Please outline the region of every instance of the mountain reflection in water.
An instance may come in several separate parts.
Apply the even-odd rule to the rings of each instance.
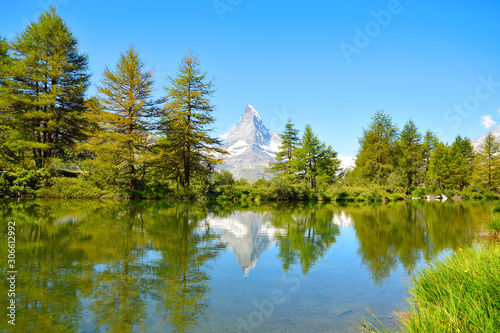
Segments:
[[[479,202],[405,202],[384,205],[356,204],[172,203],[156,201],[38,200],[23,201],[1,200],[0,215],[5,226],[8,221],[16,221],[17,316],[15,328],[1,320],[0,329],[11,332],[137,332],[210,332],[233,331],[259,311],[257,305],[266,303],[275,291],[282,292],[287,301],[273,307],[273,315],[264,316],[254,331],[350,331],[367,307],[375,311],[386,325],[395,327],[394,311],[399,310],[406,295],[400,276],[411,274],[417,267],[443,253],[476,243],[491,204]],[[7,228],[1,228],[0,242],[7,245]],[[0,256],[7,257],[7,246],[0,247]],[[292,292],[289,287],[293,281],[300,281]],[[7,304],[7,293],[2,293],[1,301]],[[235,257],[241,269],[231,264]],[[5,269],[0,275],[4,281],[7,277]]]

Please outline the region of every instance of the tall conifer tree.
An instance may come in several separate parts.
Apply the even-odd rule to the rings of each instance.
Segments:
[[[275,158],[276,162],[272,164],[270,168],[267,171],[274,174],[278,177],[290,178],[289,176],[293,173],[292,166],[292,160],[294,153],[298,146],[300,141],[298,134],[299,132],[294,126],[291,119],[288,119],[287,123],[285,124],[285,128],[282,134],[280,134],[281,144]]]
[[[15,129],[13,127],[13,114],[11,104],[9,72],[9,67],[11,64],[11,60],[8,53],[9,49],[9,44],[4,38],[0,37],[0,168],[5,168],[4,163],[9,164],[17,162],[19,157],[18,153],[19,149],[25,148],[17,146],[17,138]]]
[[[475,155],[474,149],[469,138],[466,137],[462,138],[459,134],[451,146],[451,162],[449,167],[451,172],[452,189],[456,190],[460,190],[469,185],[472,179],[472,175],[473,163]]]
[[[487,188],[490,191],[497,188],[500,180],[500,156],[499,158],[500,150],[500,143],[495,138],[491,132],[489,132],[485,139],[485,140],[475,158],[474,178],[475,182],[480,184]]]
[[[433,151],[432,156],[429,163],[429,177],[432,184],[436,190],[443,191],[452,188],[452,179],[450,165],[452,162],[452,156],[451,147],[440,142]]]
[[[406,179],[406,190],[410,191],[417,185],[417,176],[424,163],[423,154],[423,147],[421,141],[421,135],[413,121],[409,120],[401,132],[399,138],[399,152],[400,158],[399,165]]]
[[[113,159],[113,164],[119,166],[119,171],[127,180],[129,189],[135,190],[140,187],[139,168],[144,173],[145,164],[144,157],[148,148],[153,142],[148,138],[150,130],[155,129],[153,119],[157,115],[162,101],[152,99],[152,94],[154,87],[152,71],[145,71],[146,63],[140,59],[132,45],[126,52],[122,53],[114,71],[105,68],[101,81],[101,85],[97,87],[99,103],[93,103],[98,110],[98,120],[104,127],[104,131],[98,132],[91,145],[86,147],[97,157],[103,159]]]
[[[204,174],[208,173],[213,165],[223,163],[216,155],[227,153],[222,149],[220,139],[211,135],[213,124],[215,120],[213,115],[215,108],[211,103],[210,99],[215,91],[212,80],[206,82],[206,73],[200,70],[198,57],[191,52],[182,59],[179,70],[175,78],[170,78],[170,86],[165,88],[167,102],[163,110],[160,128],[160,133],[164,138],[161,149],[164,153],[165,158],[170,159],[173,165],[181,169],[176,172],[178,182],[183,186],[190,186],[193,173]]]
[[[380,183],[384,183],[391,172],[393,172],[397,164],[397,148],[398,128],[392,123],[392,119],[388,114],[383,111],[377,111],[373,117],[368,129],[363,129],[363,136],[359,139],[360,147],[356,159],[356,165],[354,171],[357,175],[363,178]]]
[[[326,177],[328,182],[332,181],[336,173],[339,169],[340,161],[336,158],[337,154],[331,147],[320,141],[311,129],[310,125],[306,125],[304,133],[300,141],[299,147],[295,150],[293,164],[294,169],[309,185],[311,189],[315,189],[317,185],[317,177]]]
[[[41,15],[38,21],[32,23],[19,35],[12,41],[10,52],[12,63],[7,68],[7,75],[9,83],[9,92],[3,97],[8,99],[8,103],[12,108],[12,132],[18,144],[23,146],[31,152],[35,166],[40,169],[45,166],[51,158],[62,156],[79,141],[85,138],[84,131],[86,126],[84,101],[86,90],[89,84],[88,62],[87,55],[79,53],[77,41],[66,24],[57,14],[54,7]]]

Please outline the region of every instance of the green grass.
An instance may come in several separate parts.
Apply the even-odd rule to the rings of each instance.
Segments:
[[[461,250],[444,260],[433,263],[427,268],[417,274],[412,282],[409,291],[413,298],[410,302],[410,309],[407,320],[402,319],[403,331],[414,332],[500,332],[500,247],[491,245],[482,250],[474,249]]]
[[[490,219],[488,222],[488,228],[491,233],[495,235],[496,235],[500,234],[500,213],[495,213]]]
[[[461,250],[443,260],[436,261],[417,273],[409,284],[409,292],[411,296],[408,309],[400,318],[400,331],[405,332],[433,333],[446,332],[500,332],[500,249],[497,245],[491,244],[482,250],[474,249]],[[390,332],[375,316],[377,320],[375,324],[365,321],[360,329],[367,332]]]

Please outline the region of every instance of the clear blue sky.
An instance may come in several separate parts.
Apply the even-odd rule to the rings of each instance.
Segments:
[[[493,0],[456,0],[346,1],[190,0],[142,1],[134,0],[54,0],[24,1],[4,2],[0,16],[0,35],[12,37],[51,5],[55,5],[79,41],[81,51],[88,54],[94,82],[98,82],[105,66],[114,67],[120,54],[132,44],[154,72],[159,87],[168,84],[167,76],[175,75],[181,58],[191,49],[199,55],[202,68],[214,79],[218,90],[212,100],[217,107],[216,133],[221,135],[236,124],[246,105],[251,104],[258,110],[265,124],[277,133],[281,132],[286,118],[291,117],[300,130],[308,123],[319,136],[343,156],[354,156],[358,148],[358,138],[376,110],[385,109],[401,128],[411,117],[422,132],[428,129],[435,130],[444,141],[451,141],[458,134],[476,138],[486,132],[486,127],[500,121],[500,2]]]

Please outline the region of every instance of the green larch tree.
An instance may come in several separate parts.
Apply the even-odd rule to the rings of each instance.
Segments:
[[[432,152],[436,147],[439,142],[439,141],[438,137],[432,132],[433,131],[427,130],[424,136],[423,143],[423,151],[424,167],[424,171],[428,171],[430,158],[431,158]]]
[[[170,86],[164,88],[166,93],[166,103],[162,112],[159,131],[163,139],[159,148],[170,165],[178,169],[173,171],[181,186],[189,187],[194,173],[203,174],[209,173],[213,165],[223,163],[218,156],[227,152],[222,148],[220,139],[210,134],[215,120],[213,115],[215,108],[211,103],[210,99],[215,91],[212,80],[206,82],[206,73],[200,70],[198,57],[191,52],[182,59],[179,70],[176,77],[170,77]]]
[[[115,69],[111,70],[106,66],[101,81],[101,85],[97,87],[98,96],[97,102],[93,104],[98,114],[97,120],[101,126],[90,144],[87,148],[99,159],[106,161],[117,167],[118,177],[126,178],[129,190],[138,190],[145,171],[145,166],[148,149],[153,143],[149,131],[154,129],[154,117],[158,115],[159,106],[163,101],[153,99],[152,94],[154,90],[153,73],[145,69],[146,63],[140,59],[132,45],[126,52],[121,54]]]
[[[331,147],[320,141],[316,135],[313,132],[310,125],[306,125],[304,133],[300,141],[299,147],[294,150],[293,168],[300,178],[304,179],[309,185],[310,189],[315,189],[317,185],[317,178],[321,177],[329,183],[331,183],[339,169],[340,161],[336,158],[337,154]]]
[[[418,184],[417,176],[422,167],[424,162],[423,155],[423,146],[421,142],[422,137],[413,121],[409,120],[405,125],[400,134],[398,142],[399,148],[399,167],[402,171],[405,177],[406,181],[405,187],[407,191],[413,190]]]
[[[425,186],[430,186],[429,174],[429,170],[430,160],[434,149],[436,148],[439,141],[438,137],[431,131],[427,130],[423,138],[422,150],[423,166],[418,176],[420,182],[425,184]]]
[[[16,140],[18,146],[22,146],[29,151],[36,167],[41,168],[47,165],[50,160],[56,157],[62,157],[78,142],[85,139],[86,120],[84,103],[86,90],[89,84],[88,62],[87,55],[79,53],[77,40],[65,22],[57,15],[55,7],[40,15],[38,22],[33,22],[11,42],[9,53],[12,63],[7,67],[8,93],[1,96],[12,109],[11,120],[12,120],[10,137]]]
[[[9,44],[4,38],[0,37],[0,169],[4,170],[9,165],[11,165],[18,161],[19,156],[18,151],[25,148],[21,146],[16,147],[16,133],[13,127],[13,115],[12,111],[9,85],[10,83],[8,70],[11,64],[11,60],[8,53],[9,51]]]
[[[462,138],[459,134],[453,143],[451,147],[451,158],[450,171],[451,175],[452,189],[457,190],[461,190],[469,185],[471,181],[474,157],[475,156],[474,149],[471,143],[469,138],[466,137]]]
[[[500,151],[500,143],[495,138],[493,134],[489,132],[485,139],[484,143],[480,147],[475,159],[475,166],[473,175],[475,183],[487,188],[490,191],[497,188],[500,178],[500,172],[499,165],[500,161],[499,157]]]
[[[356,163],[354,171],[358,177],[379,183],[384,183],[389,175],[394,171],[397,165],[397,148],[398,128],[392,123],[392,119],[388,114],[383,111],[377,111],[373,117],[368,129],[363,129],[363,135],[359,140],[360,147],[356,159]]]
[[[284,131],[280,135],[281,141],[281,145],[279,146],[279,150],[276,155],[275,161],[270,167],[267,172],[273,173],[275,177],[288,178],[293,174],[292,165],[292,160],[294,153],[298,146],[300,141],[298,134],[299,132],[294,126],[291,119],[288,119]]]
[[[451,147],[440,142],[433,151],[429,164],[429,178],[432,185],[435,189],[442,192],[452,187],[452,179],[450,166],[452,162],[452,158]]]

